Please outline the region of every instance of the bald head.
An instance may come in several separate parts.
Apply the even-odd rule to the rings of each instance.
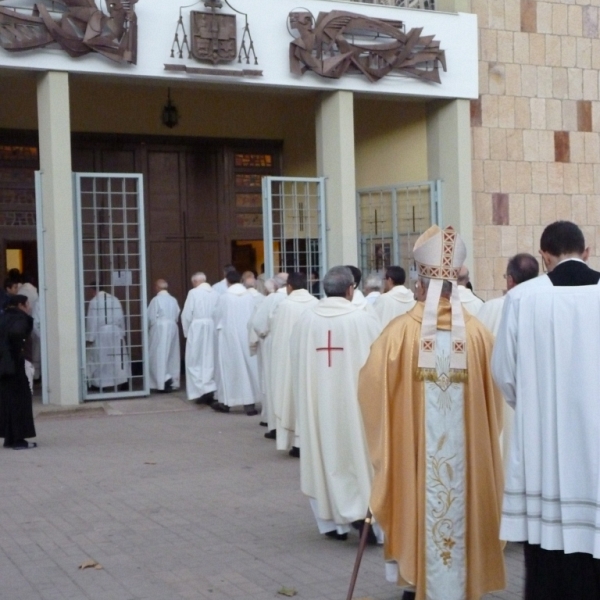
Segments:
[[[158,294],[160,291],[167,290],[168,288],[168,284],[166,280],[162,279],[158,279],[155,283],[155,289]]]
[[[287,283],[288,275],[288,273],[284,272],[278,272],[275,277],[282,281],[284,285]]]

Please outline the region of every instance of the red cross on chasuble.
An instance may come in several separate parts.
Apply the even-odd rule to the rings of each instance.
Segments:
[[[332,335],[332,331],[330,329],[328,332],[328,338],[327,347],[316,348],[316,352],[323,351],[328,351],[328,367],[331,367],[332,351],[341,351],[345,350],[341,347],[333,347],[331,339]]]

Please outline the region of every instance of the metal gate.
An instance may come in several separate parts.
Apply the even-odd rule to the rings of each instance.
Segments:
[[[82,397],[86,400],[95,400],[149,395],[148,368],[147,312],[143,195],[143,180],[141,174],[114,174],[74,173],[77,226],[79,283],[79,295],[78,299],[81,341]]]
[[[440,223],[441,207],[441,180],[398,184],[393,186],[361,189],[357,190],[357,206],[358,214],[360,267],[364,276],[373,273],[384,274],[386,268],[392,265],[402,266],[408,274],[414,276],[415,270],[412,251],[416,239],[431,225]]]
[[[262,181],[263,197],[263,222],[265,257],[265,272],[268,278],[281,271],[287,272],[298,271],[306,273],[309,283],[309,291],[316,295],[321,295],[321,281],[327,269],[325,193],[325,178],[264,177]]]

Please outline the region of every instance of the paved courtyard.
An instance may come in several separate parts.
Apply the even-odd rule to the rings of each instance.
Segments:
[[[147,399],[88,404],[78,410],[57,410],[36,406],[39,449],[28,451],[1,450],[2,480],[0,491],[0,597],[4,600],[265,600],[276,598],[281,587],[296,589],[298,600],[345,600],[359,538],[354,532],[346,543],[319,536],[308,503],[299,490],[299,461],[276,451],[274,443],[265,439],[257,417],[218,414],[205,407],[187,404],[178,394]],[[401,599],[398,589],[384,580],[381,548],[367,548],[354,598],[381,600]],[[486,597],[514,600],[522,597],[523,575],[520,547],[507,547],[509,589]],[[77,569],[88,559],[97,561],[103,569]]]

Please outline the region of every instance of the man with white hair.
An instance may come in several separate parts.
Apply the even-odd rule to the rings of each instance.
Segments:
[[[382,281],[381,277],[377,274],[369,274],[365,280],[364,287],[364,291],[366,300],[368,305],[372,306],[377,300],[381,295]]]
[[[266,280],[265,285],[267,289],[272,287],[274,291],[268,295],[262,303],[258,305],[250,321],[250,326],[260,341],[258,353],[260,357],[259,362],[261,366],[263,384],[260,395],[262,403],[261,422],[268,427],[268,432],[264,435],[268,439],[276,439],[276,427],[273,409],[273,396],[269,385],[270,377],[270,357],[271,353],[270,326],[270,318],[278,304],[287,298],[286,286],[288,274],[280,272],[274,278]]]
[[[456,283],[458,272],[466,257],[466,245],[452,227],[443,229],[433,225],[416,241],[413,253],[419,276],[416,292],[417,304],[411,311],[393,320],[373,345],[367,363],[360,373],[359,396],[371,458],[375,471],[370,506],[385,535],[384,554],[388,579],[407,589],[403,598],[431,598],[449,600],[474,600],[491,591],[503,589],[505,585],[503,552],[499,536],[503,477],[499,441],[499,428],[502,422],[502,398],[492,379],[490,366],[493,338],[482,324],[462,309]]]
[[[151,300],[148,309],[149,339],[149,376],[150,388],[166,392],[179,388],[180,380],[180,354],[178,321],[180,310],[177,300],[168,293],[168,283],[163,279],[158,279],[155,283],[156,296]]]
[[[459,271],[457,280],[459,297],[463,307],[472,315],[476,316],[484,303],[479,297],[474,294],[472,290],[467,287],[470,283],[470,277],[468,268],[463,265]]]
[[[383,328],[385,328],[391,320],[412,310],[416,303],[413,292],[404,286],[406,278],[406,274],[403,268],[399,266],[391,266],[387,268],[385,275],[385,292],[377,301],[373,307],[380,320]]]
[[[205,273],[199,272],[192,276],[193,289],[189,291],[181,317],[183,332],[187,340],[185,352],[186,380],[186,391],[188,400],[194,400],[211,404],[216,389],[215,374],[215,333],[213,316],[217,305],[219,296],[206,281]]]
[[[301,491],[309,498],[320,533],[344,541],[353,524],[364,519],[368,507],[373,471],[369,458],[358,400],[358,373],[368,357],[370,346],[380,333],[380,326],[375,316],[352,303],[355,281],[352,273],[347,267],[339,266],[329,270],[322,283],[327,296],[305,312],[295,326],[290,340],[293,392],[298,408],[298,423],[300,434]]]

